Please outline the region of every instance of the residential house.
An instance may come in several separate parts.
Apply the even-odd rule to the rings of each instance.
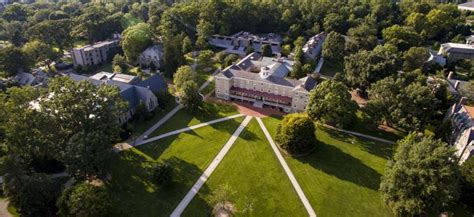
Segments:
[[[285,58],[278,58],[262,57],[261,54],[255,52],[247,56],[237,63],[226,68],[215,76],[215,89],[216,97],[225,100],[239,100],[253,103],[254,107],[270,107],[289,112],[301,112],[305,110],[309,99],[309,91],[315,87],[318,82],[310,75],[299,80],[286,77],[292,69],[294,62]]]
[[[450,121],[452,127],[452,131],[449,139],[449,144],[455,148],[458,159],[457,159],[460,165],[464,162],[474,154],[474,107],[465,105],[464,104],[465,99],[463,98],[460,103],[453,105],[449,110],[446,117],[445,121]]]
[[[153,65],[156,69],[160,68],[163,60],[163,54],[164,54],[163,50],[163,46],[160,44],[156,45],[154,45],[148,48],[140,54],[140,55],[138,59],[139,63],[142,68],[148,68],[152,66]]]
[[[106,61],[109,57],[109,55],[113,55],[112,51],[119,46],[119,39],[115,39],[111,40],[98,42],[92,45],[87,45],[79,48],[75,48],[70,52],[72,57],[73,61],[75,67],[80,66],[93,66],[98,65]]]
[[[326,33],[324,32],[322,32],[310,38],[309,39],[302,48],[305,56],[310,59],[315,59],[319,56],[322,49],[323,44],[326,37]]]
[[[120,95],[128,104],[128,110],[119,118],[118,122],[122,124],[131,119],[136,109],[140,102],[144,104],[148,111],[153,111],[157,107],[159,103],[155,93],[159,91],[167,91],[167,86],[162,76],[158,74],[153,75],[147,79],[142,81],[142,80],[135,76],[103,72],[101,72],[89,77],[70,73],[69,75],[73,80],[78,81],[87,80],[96,85],[104,85],[102,84],[117,86],[120,90]]]
[[[469,59],[474,60],[474,45],[469,44],[451,43],[443,43],[445,44],[441,44],[440,49],[438,53],[439,55],[443,55],[447,57],[448,62],[450,61],[454,61],[464,59]]]
[[[466,44],[470,45],[474,45],[474,35],[471,35],[465,38],[466,42]]]
[[[272,33],[257,35],[247,32],[242,31],[230,36],[226,36],[216,35],[212,36],[209,40],[209,44],[213,46],[225,49],[224,52],[241,56],[245,56],[249,48],[253,48],[255,52],[262,52],[262,46],[266,44],[271,46],[272,54],[276,55],[280,54],[281,50],[282,38],[278,35]]]

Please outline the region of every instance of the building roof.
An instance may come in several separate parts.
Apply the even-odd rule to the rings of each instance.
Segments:
[[[302,49],[305,54],[306,55],[311,58],[315,58],[321,47],[326,37],[326,36],[325,32],[322,32],[318,34],[313,36],[310,38],[308,40],[305,44]]]
[[[104,84],[118,87],[120,90],[121,97],[129,103],[129,108],[135,108],[139,104],[141,99],[138,93],[138,90],[142,92],[148,90],[155,92],[158,90],[166,90],[166,84],[163,79],[161,75],[154,75],[147,79],[136,84],[125,83],[119,79],[114,79],[116,75],[111,77],[107,77],[107,72],[103,73],[102,72],[89,77],[88,77],[71,73],[69,75],[73,80],[78,81],[87,80],[91,82],[95,85],[100,85]],[[136,76],[132,76],[135,80],[139,80]]]
[[[445,44],[441,44],[441,47],[444,52],[454,52],[469,53],[473,53],[474,55],[474,45],[465,44],[455,43],[443,43]]]
[[[314,88],[317,83],[315,79],[310,76],[297,80],[296,79],[286,78],[286,76],[291,70],[292,61],[286,60],[282,62],[268,61],[268,59],[262,60],[261,55],[256,53],[252,53],[243,59],[239,62],[228,67],[216,76],[222,76],[228,78],[239,78],[256,81],[264,83],[279,85],[288,87],[293,88],[302,88],[301,90],[305,91],[309,91]],[[269,74],[262,77],[261,70],[266,70]],[[256,68],[261,72],[252,72],[251,69]]]
[[[468,2],[461,4],[459,4],[458,7],[460,9],[470,10],[474,10],[474,2],[470,1],[472,2]]]
[[[149,89],[154,92],[165,91],[167,90],[167,85],[164,79],[161,75],[157,74],[156,74],[139,83],[138,86],[144,87]]]

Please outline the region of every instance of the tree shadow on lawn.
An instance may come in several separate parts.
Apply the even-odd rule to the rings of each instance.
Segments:
[[[109,184],[109,191],[112,196],[113,212],[117,212],[115,216],[169,216],[202,173],[202,171],[195,165],[174,157],[167,160],[173,169],[173,181],[170,185],[161,187],[154,185],[152,179],[152,169],[155,162],[131,151],[125,151],[115,158],[116,165],[112,172],[112,178]],[[203,189],[206,190],[207,186],[203,185]]]
[[[367,166],[358,159],[344,152],[332,145],[321,142],[319,142],[315,151],[311,154],[307,156],[296,158],[298,160],[324,172],[330,175],[333,175],[340,179],[351,182],[358,185],[375,190],[379,189],[381,175],[375,170]]]
[[[179,134],[176,134],[171,136],[146,144],[136,147],[136,149],[137,149],[154,159],[156,159],[160,157],[163,153],[179,136]]]
[[[318,127],[318,130],[321,130],[329,134],[333,138],[340,141],[354,145],[360,146],[363,150],[369,153],[385,159],[390,159],[393,154],[395,147],[395,145],[382,142],[379,142],[354,136],[346,133],[335,130],[329,129],[325,127]]]

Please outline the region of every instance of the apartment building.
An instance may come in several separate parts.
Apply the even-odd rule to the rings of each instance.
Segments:
[[[445,44],[441,44],[438,54],[446,56],[447,60],[450,61],[454,61],[464,59],[469,59],[474,60],[474,45],[470,44],[450,43],[443,43]]]
[[[459,164],[462,164],[464,162],[474,154],[474,107],[465,105],[464,104],[465,99],[463,98],[460,103],[453,105],[448,112],[446,120],[450,121],[452,127],[452,131],[450,135],[449,142],[456,150],[456,154],[458,157]]]
[[[253,48],[254,51],[258,52],[262,52],[262,46],[266,44],[271,46],[272,50],[272,54],[276,55],[280,54],[281,50],[282,38],[278,35],[271,33],[258,35],[247,32],[242,31],[230,36],[226,36],[216,35],[212,36],[209,40],[209,44],[213,46],[225,49],[224,52],[234,54],[241,56],[245,56],[249,48]]]
[[[285,112],[301,112],[305,110],[309,99],[309,92],[318,84],[314,77],[310,75],[298,80],[286,77],[292,69],[294,62],[285,58],[277,58],[263,57],[259,54],[254,52],[244,58],[239,62],[228,67],[215,76],[215,93],[217,98],[228,100],[234,100],[250,102],[256,107],[270,107],[281,110]]]
[[[305,44],[303,47],[303,52],[306,57],[310,59],[314,59],[319,56],[320,52],[321,52],[324,41],[326,37],[326,33],[324,32],[322,32],[310,38],[309,39]]]
[[[106,41],[98,42],[92,45],[88,45],[78,48],[74,48],[71,52],[72,59],[75,67],[80,66],[94,66],[104,62],[108,60],[108,55],[113,55],[108,52],[119,46],[119,39],[115,39]]]

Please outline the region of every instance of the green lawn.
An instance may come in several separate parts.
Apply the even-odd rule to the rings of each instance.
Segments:
[[[170,102],[167,103],[166,108],[161,111],[154,111],[156,112],[152,118],[136,124],[136,127],[134,131],[132,136],[137,136],[142,134],[143,133],[155,124],[163,117],[174,108],[177,106],[177,103],[176,103],[173,98]]]
[[[327,129],[322,127],[317,127],[316,137],[319,141],[317,149],[311,154],[307,156],[298,158],[285,157],[289,165],[318,216],[392,216],[391,212],[387,206],[382,202],[380,194],[378,190],[380,182],[380,178],[383,173],[386,166],[388,157],[392,155],[393,147],[394,146],[361,139],[352,136]],[[278,118],[263,118],[263,120],[270,132],[274,135],[279,122]]]
[[[275,155],[259,126],[254,118],[242,133],[227,155],[202,188],[187,208],[182,216],[210,216],[213,204],[211,204],[212,193],[223,185],[228,185],[234,193],[229,199],[235,206],[237,210],[237,216],[307,216],[307,213]]]
[[[183,109],[179,111],[170,119],[163,125],[154,132],[148,136],[153,137],[175,130],[198,124],[220,118],[232,115],[239,113],[234,106],[224,104],[216,103],[207,103],[207,102],[203,104],[203,109],[195,114],[191,114]]]
[[[358,111],[356,114],[357,116],[357,120],[347,129],[349,130],[381,138],[393,141],[397,141],[403,138],[405,135],[403,132],[395,130],[392,132],[385,131],[377,128],[375,127],[369,127],[372,125],[369,121],[365,119],[362,111]]]
[[[115,156],[111,163],[111,171],[112,177],[109,188],[112,198],[114,216],[168,216],[173,210],[195,182],[229,138],[243,119],[244,118],[240,118],[216,124],[215,127],[204,127],[196,130],[165,138],[156,142],[121,152]],[[173,178],[173,182],[170,186],[163,188],[158,188],[152,182],[151,178],[150,165],[163,160],[168,160],[174,170]]]
[[[344,73],[344,61],[336,62],[331,62],[325,61],[321,69],[320,74],[327,76],[333,77],[337,72]]]

